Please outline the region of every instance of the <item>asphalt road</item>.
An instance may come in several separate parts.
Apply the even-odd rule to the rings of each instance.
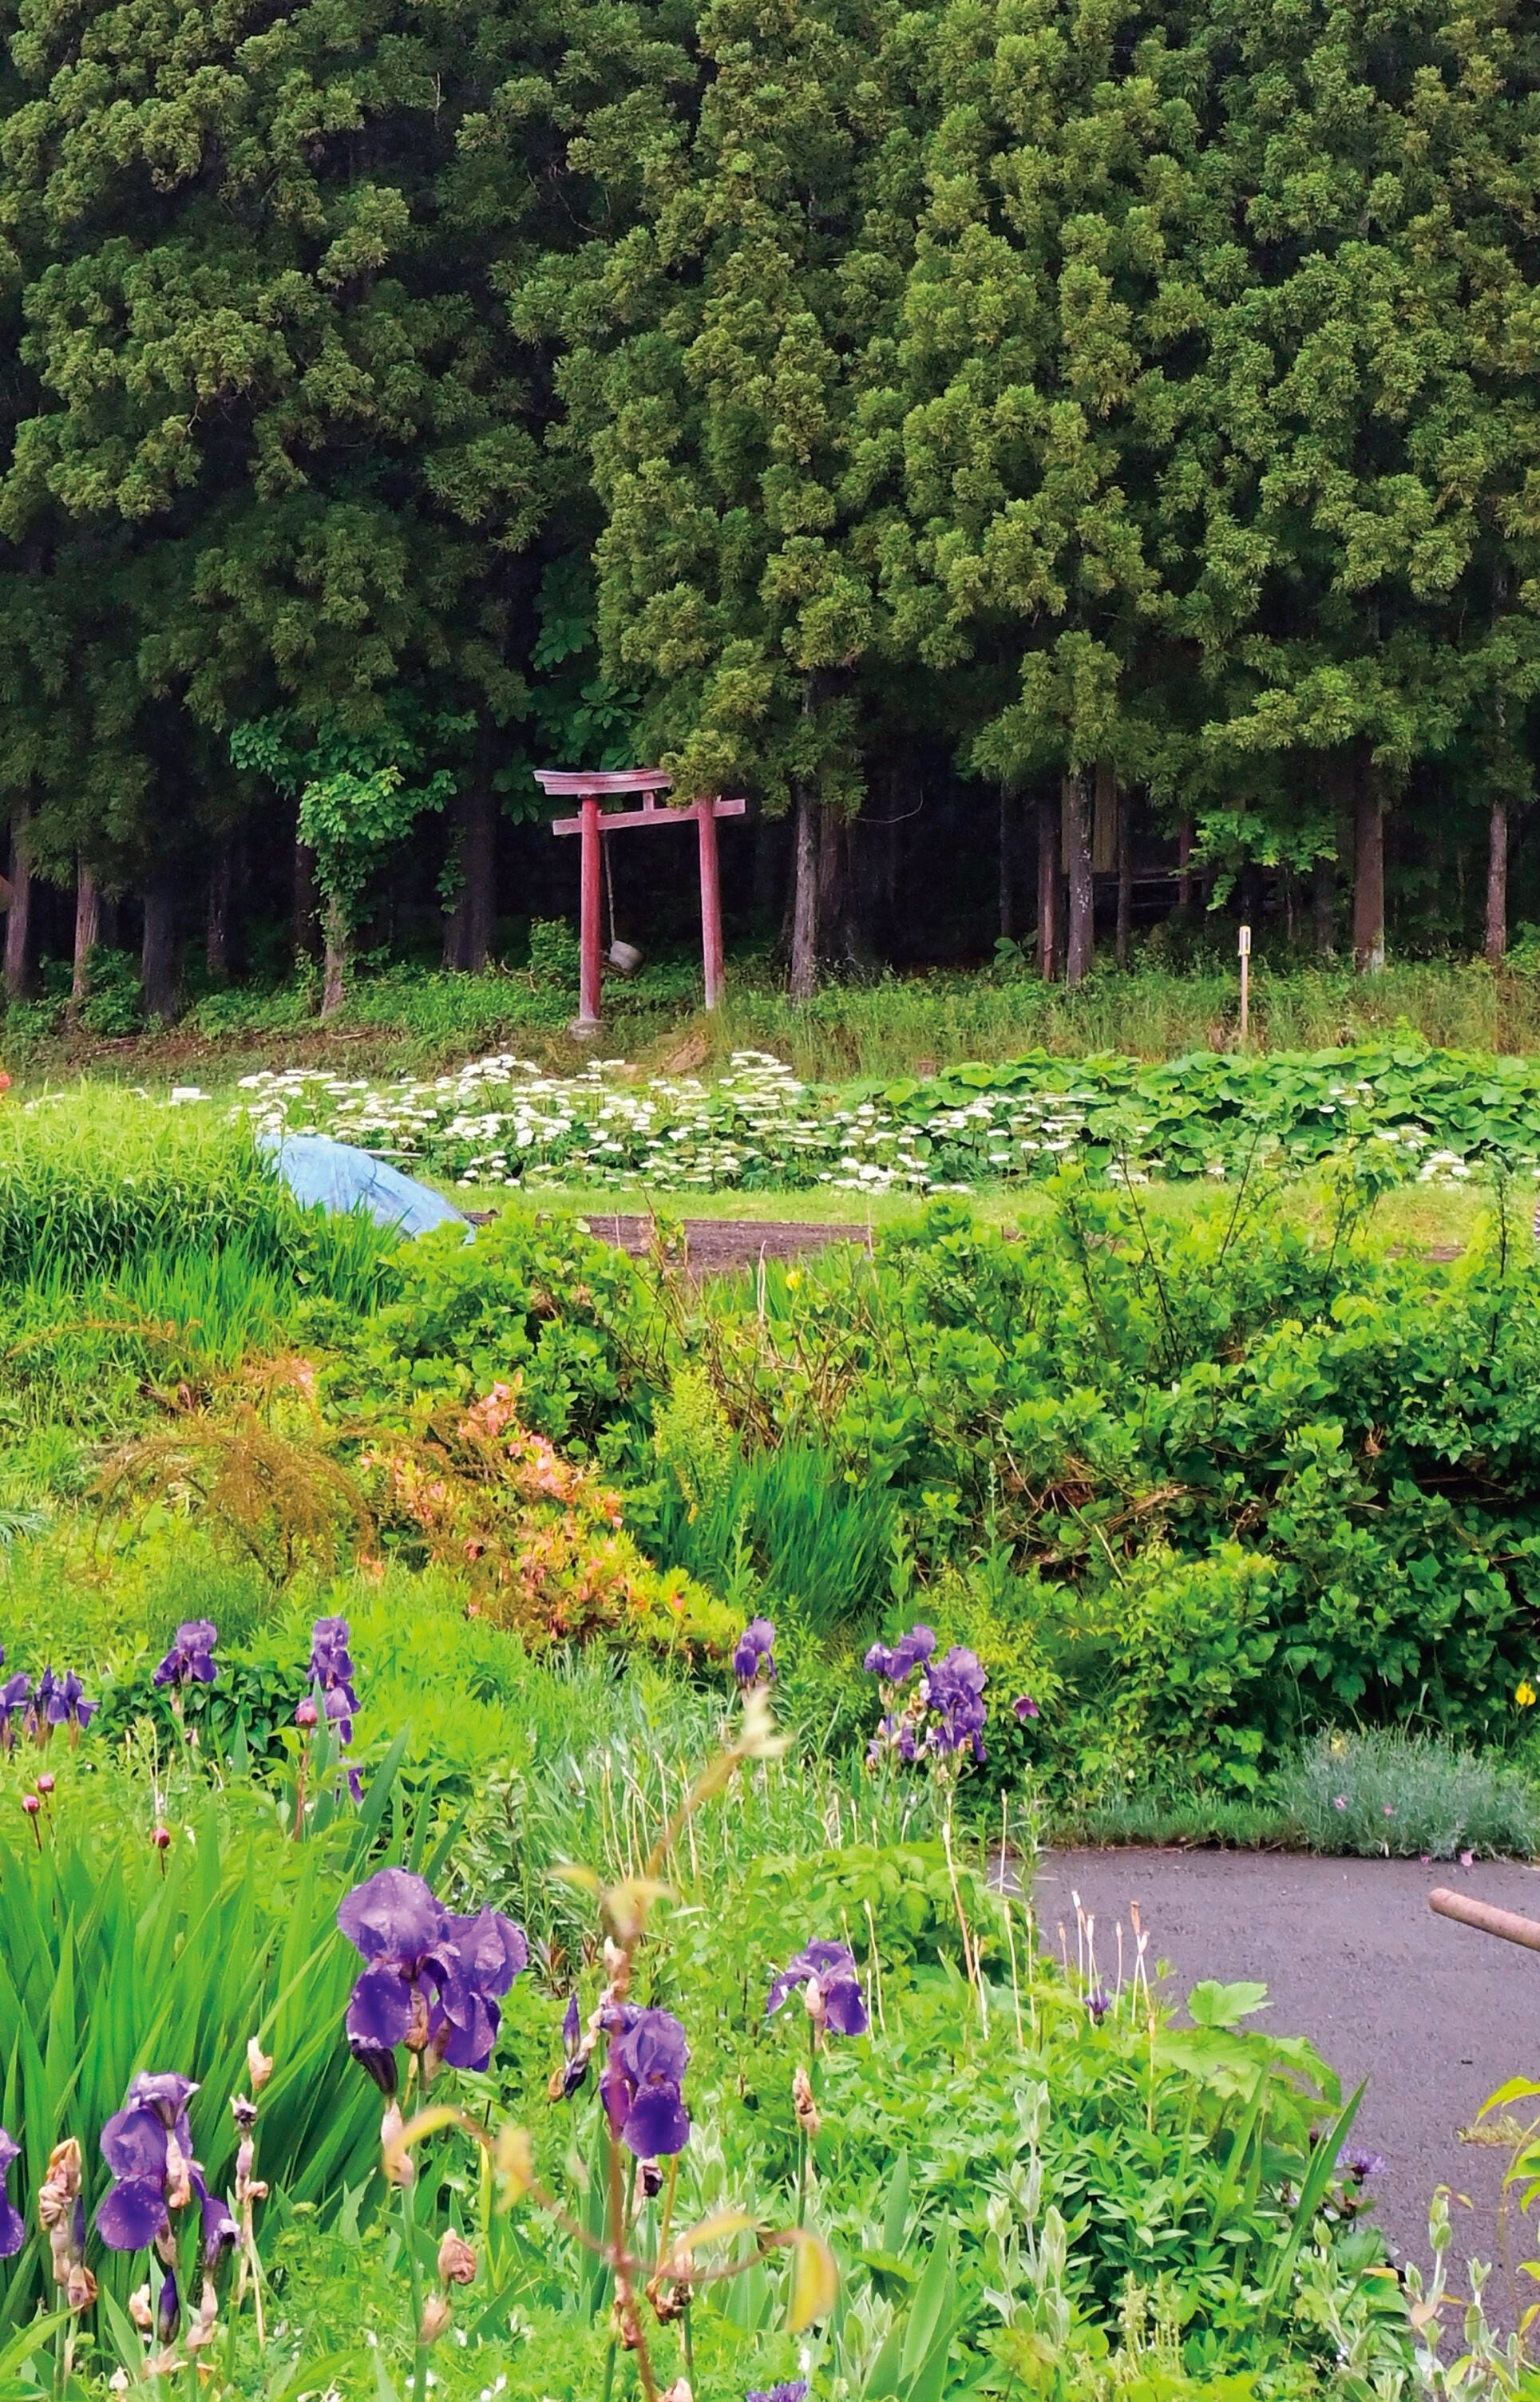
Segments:
[[[1096,1917],[1096,1953],[1104,1976],[1116,1965],[1116,1920],[1126,1918],[1131,1901],[1139,1905],[1153,1957],[1171,1964],[1168,1995],[1177,1999],[1201,1979],[1268,1983],[1270,2022],[1283,2034],[1307,2036],[1339,2073],[1346,2092],[1366,2078],[1368,2085],[1351,2142],[1385,2157],[1387,2169],[1375,2181],[1379,2217],[1397,2256],[1427,2263],[1427,2201],[1439,2184],[1470,2198],[1472,2209],[1454,2208],[1454,2257],[1500,2261],[1497,2207],[1506,2151],[1461,2139],[1491,2093],[1518,2074],[1540,2078],[1540,1955],[1432,1914],[1426,1896],[1440,1884],[1540,1919],[1540,1870],[1483,1862],[1469,1871],[1402,1861],[1329,1860],[1282,1855],[1128,1849],[1048,1853],[1037,1866],[1033,1895],[1045,1940],[1057,1952],[1057,1921],[1065,1919],[1075,1946],[1074,1890]],[[1511,2322],[1508,2279],[1498,2272],[1488,2288],[1492,2316]],[[1531,2222],[1509,2246],[1518,2261],[1540,2255],[1540,2227]]]

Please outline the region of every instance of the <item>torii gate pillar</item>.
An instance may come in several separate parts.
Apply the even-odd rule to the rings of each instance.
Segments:
[[[535,770],[536,780],[548,794],[576,797],[580,814],[552,821],[552,834],[580,835],[580,960],[579,1012],[572,1030],[582,1039],[596,1034],[602,1027],[603,944],[601,927],[603,841],[609,833],[639,827],[675,824],[693,819],[697,822],[705,1008],[709,1011],[718,1007],[725,987],[716,820],[746,813],[744,798],[706,798],[681,808],[659,806],[658,796],[669,789],[671,780],[659,770],[646,769],[605,773],[568,770]],[[635,793],[641,796],[639,808],[603,810],[601,797]]]

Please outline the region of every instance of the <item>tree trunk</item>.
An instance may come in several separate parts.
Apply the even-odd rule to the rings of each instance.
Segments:
[[[295,956],[315,953],[318,903],[314,852],[296,836],[293,857],[291,946]]]
[[[475,769],[459,797],[458,821],[460,890],[445,925],[443,964],[448,968],[476,973],[487,967],[495,942],[497,890],[496,883],[498,815],[497,796],[491,780],[491,758],[479,756]]]
[[[33,873],[26,847],[26,830],[31,812],[29,806],[21,804],[12,819],[9,858],[10,900],[6,932],[4,982],[7,997],[13,1000],[24,997],[30,987],[32,961]]]
[[[151,876],[145,889],[141,961],[141,992],[144,1014],[148,1021],[168,1021],[174,1015],[176,992],[175,922],[175,880],[173,871],[163,868]]]
[[[1119,789],[1117,805],[1117,905],[1116,957],[1119,969],[1128,969],[1131,950],[1132,882],[1130,799],[1127,791]]]
[[[1178,830],[1178,869],[1177,896],[1178,907],[1185,920],[1190,913],[1193,894],[1193,880],[1190,869],[1190,860],[1194,833],[1194,822],[1190,811],[1181,818]]]
[[[77,1021],[80,1009],[89,993],[90,962],[99,942],[101,919],[101,889],[94,873],[82,859],[77,863],[72,986],[65,1017],[72,1024]]]
[[[825,805],[819,812],[817,877],[818,882],[817,913],[819,951],[822,961],[848,959],[851,953],[850,930],[847,920],[849,902],[847,824],[842,812]]]
[[[205,919],[205,965],[210,977],[223,982],[229,978],[231,964],[231,910],[234,870],[234,842],[228,834],[215,837],[207,877]]]
[[[1085,770],[1072,769],[1063,779],[1061,801],[1069,893],[1065,980],[1070,987],[1077,987],[1090,971],[1094,960],[1094,893],[1091,844],[1092,834],[1090,784]]]
[[[811,999],[817,989],[819,956],[819,861],[820,807],[806,784],[797,784],[795,802],[792,917],[788,992],[792,999]]]
[[[342,1006],[345,997],[350,946],[346,918],[341,908],[335,904],[328,904],[324,916],[325,955],[323,992],[320,1015],[323,1021],[335,1016]]]
[[[1006,789],[1003,784],[999,791],[997,834],[997,925],[999,937],[1007,941],[1013,939],[1015,932],[1015,908],[1011,801]]]
[[[1485,932],[1485,957],[1492,966],[1500,965],[1506,949],[1507,924],[1508,812],[1505,800],[1494,800],[1491,808],[1489,822],[1489,853]]]
[[[1361,770],[1354,797],[1353,954],[1355,967],[1360,973],[1379,973],[1385,965],[1384,841],[1384,812],[1378,777],[1367,763]]]
[[[1061,944],[1061,832],[1058,810],[1052,801],[1045,797],[1037,803],[1037,871],[1036,913],[1039,972],[1044,980],[1055,981],[1060,973]]]
[[[1330,956],[1335,946],[1336,890],[1336,862],[1328,853],[1315,855],[1311,868],[1311,903],[1313,943],[1316,954],[1321,957]]]

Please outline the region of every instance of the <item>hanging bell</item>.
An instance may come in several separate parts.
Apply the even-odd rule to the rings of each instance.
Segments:
[[[606,955],[608,965],[622,977],[633,976],[643,964],[645,955],[638,947],[625,941],[617,939],[613,941]]]

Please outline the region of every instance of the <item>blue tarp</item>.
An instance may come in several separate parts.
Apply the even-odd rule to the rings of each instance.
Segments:
[[[446,1222],[468,1227],[465,1215],[440,1194],[362,1150],[317,1135],[265,1135],[258,1137],[258,1147],[301,1204],[337,1214],[361,1208],[379,1224],[395,1228],[405,1236],[415,1236]]]

